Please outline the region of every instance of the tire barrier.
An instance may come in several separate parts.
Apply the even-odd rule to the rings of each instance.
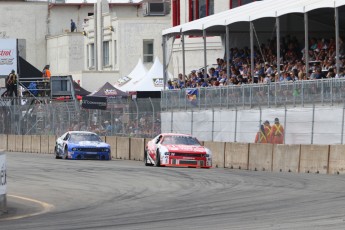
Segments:
[[[6,156],[1,150],[0,153],[0,215],[6,212],[7,210],[7,196],[6,198],[7,190],[7,180],[6,161]]]
[[[281,145],[245,143],[204,142],[204,146],[210,149],[213,154],[213,167],[236,169],[264,171],[284,172],[307,173],[334,174],[345,174],[345,145]],[[0,149],[11,152],[15,151],[19,151],[37,153],[54,153],[56,136],[22,135],[8,135],[0,134]],[[144,156],[144,150],[149,138],[134,138],[111,136],[102,137],[111,147],[111,154],[113,159],[136,160],[142,161]]]

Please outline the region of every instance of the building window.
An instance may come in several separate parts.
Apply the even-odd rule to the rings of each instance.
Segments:
[[[172,25],[175,26],[180,25],[180,0],[173,0],[172,5]]]
[[[189,0],[189,20],[191,21],[208,16],[214,14],[214,0]]]
[[[262,1],[260,0],[230,0],[230,9],[235,8],[239,6],[240,6],[250,3],[257,1]]]
[[[89,68],[95,67],[95,47],[93,43],[89,45]]]
[[[109,66],[109,41],[104,41],[103,44],[103,66]]]
[[[117,67],[118,61],[117,46],[117,40],[114,40],[114,65],[116,69]]]
[[[143,58],[144,62],[153,62],[154,58],[153,46],[154,42],[153,40],[143,40]]]

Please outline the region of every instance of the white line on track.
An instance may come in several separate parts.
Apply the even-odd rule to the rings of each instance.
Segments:
[[[12,216],[7,218],[1,219],[1,221],[10,220],[15,220],[29,217],[39,215],[46,213],[50,211],[54,208],[54,205],[48,203],[33,199],[25,197],[13,195],[8,195],[6,196],[11,197],[27,201],[32,202],[38,204],[42,207],[42,210],[37,212],[32,213],[23,215]]]

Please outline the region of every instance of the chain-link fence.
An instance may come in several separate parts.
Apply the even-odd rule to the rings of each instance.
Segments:
[[[238,107],[245,108],[251,108],[259,106],[266,107],[273,107],[285,105],[302,107],[308,104],[313,104],[332,105],[336,103],[343,103],[345,94],[345,78],[338,79],[330,79],[303,81],[287,82],[280,82],[268,84],[254,84],[232,85],[225,87],[211,87],[191,89],[169,90],[162,92],[162,111],[183,110],[202,110],[212,108],[234,108]]]
[[[134,100],[126,99],[118,99],[108,100],[107,110],[90,110],[82,109],[73,102],[54,102],[46,104],[39,103],[35,100],[19,101],[21,102],[13,103],[18,105],[11,105],[11,101],[7,99],[2,100],[2,104],[0,104],[0,133],[4,134],[37,135],[51,134],[54,135],[60,135],[67,131],[72,130],[92,131],[102,135],[132,136],[137,137],[152,137],[160,133],[160,99],[152,99],[138,99]]]

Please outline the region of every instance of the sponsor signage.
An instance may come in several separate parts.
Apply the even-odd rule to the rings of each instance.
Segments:
[[[164,83],[164,80],[161,78],[153,78],[153,83],[155,87],[163,87]]]
[[[105,95],[108,96],[116,96],[117,94],[117,93],[116,89],[105,89],[104,92]]]
[[[7,184],[7,180],[6,163],[6,155],[2,154],[4,155],[0,155],[0,195],[2,195],[6,194]]]
[[[105,97],[98,97],[88,96],[84,96],[82,99],[82,108],[89,109],[95,109],[106,110],[107,106],[107,98]]]
[[[11,71],[11,70],[15,70],[17,74],[17,40],[15,39],[0,39],[0,75],[5,76],[9,75]]]
[[[128,76],[124,76],[122,77],[117,80],[117,84],[115,85],[120,86],[121,86],[125,84],[132,79]]]

